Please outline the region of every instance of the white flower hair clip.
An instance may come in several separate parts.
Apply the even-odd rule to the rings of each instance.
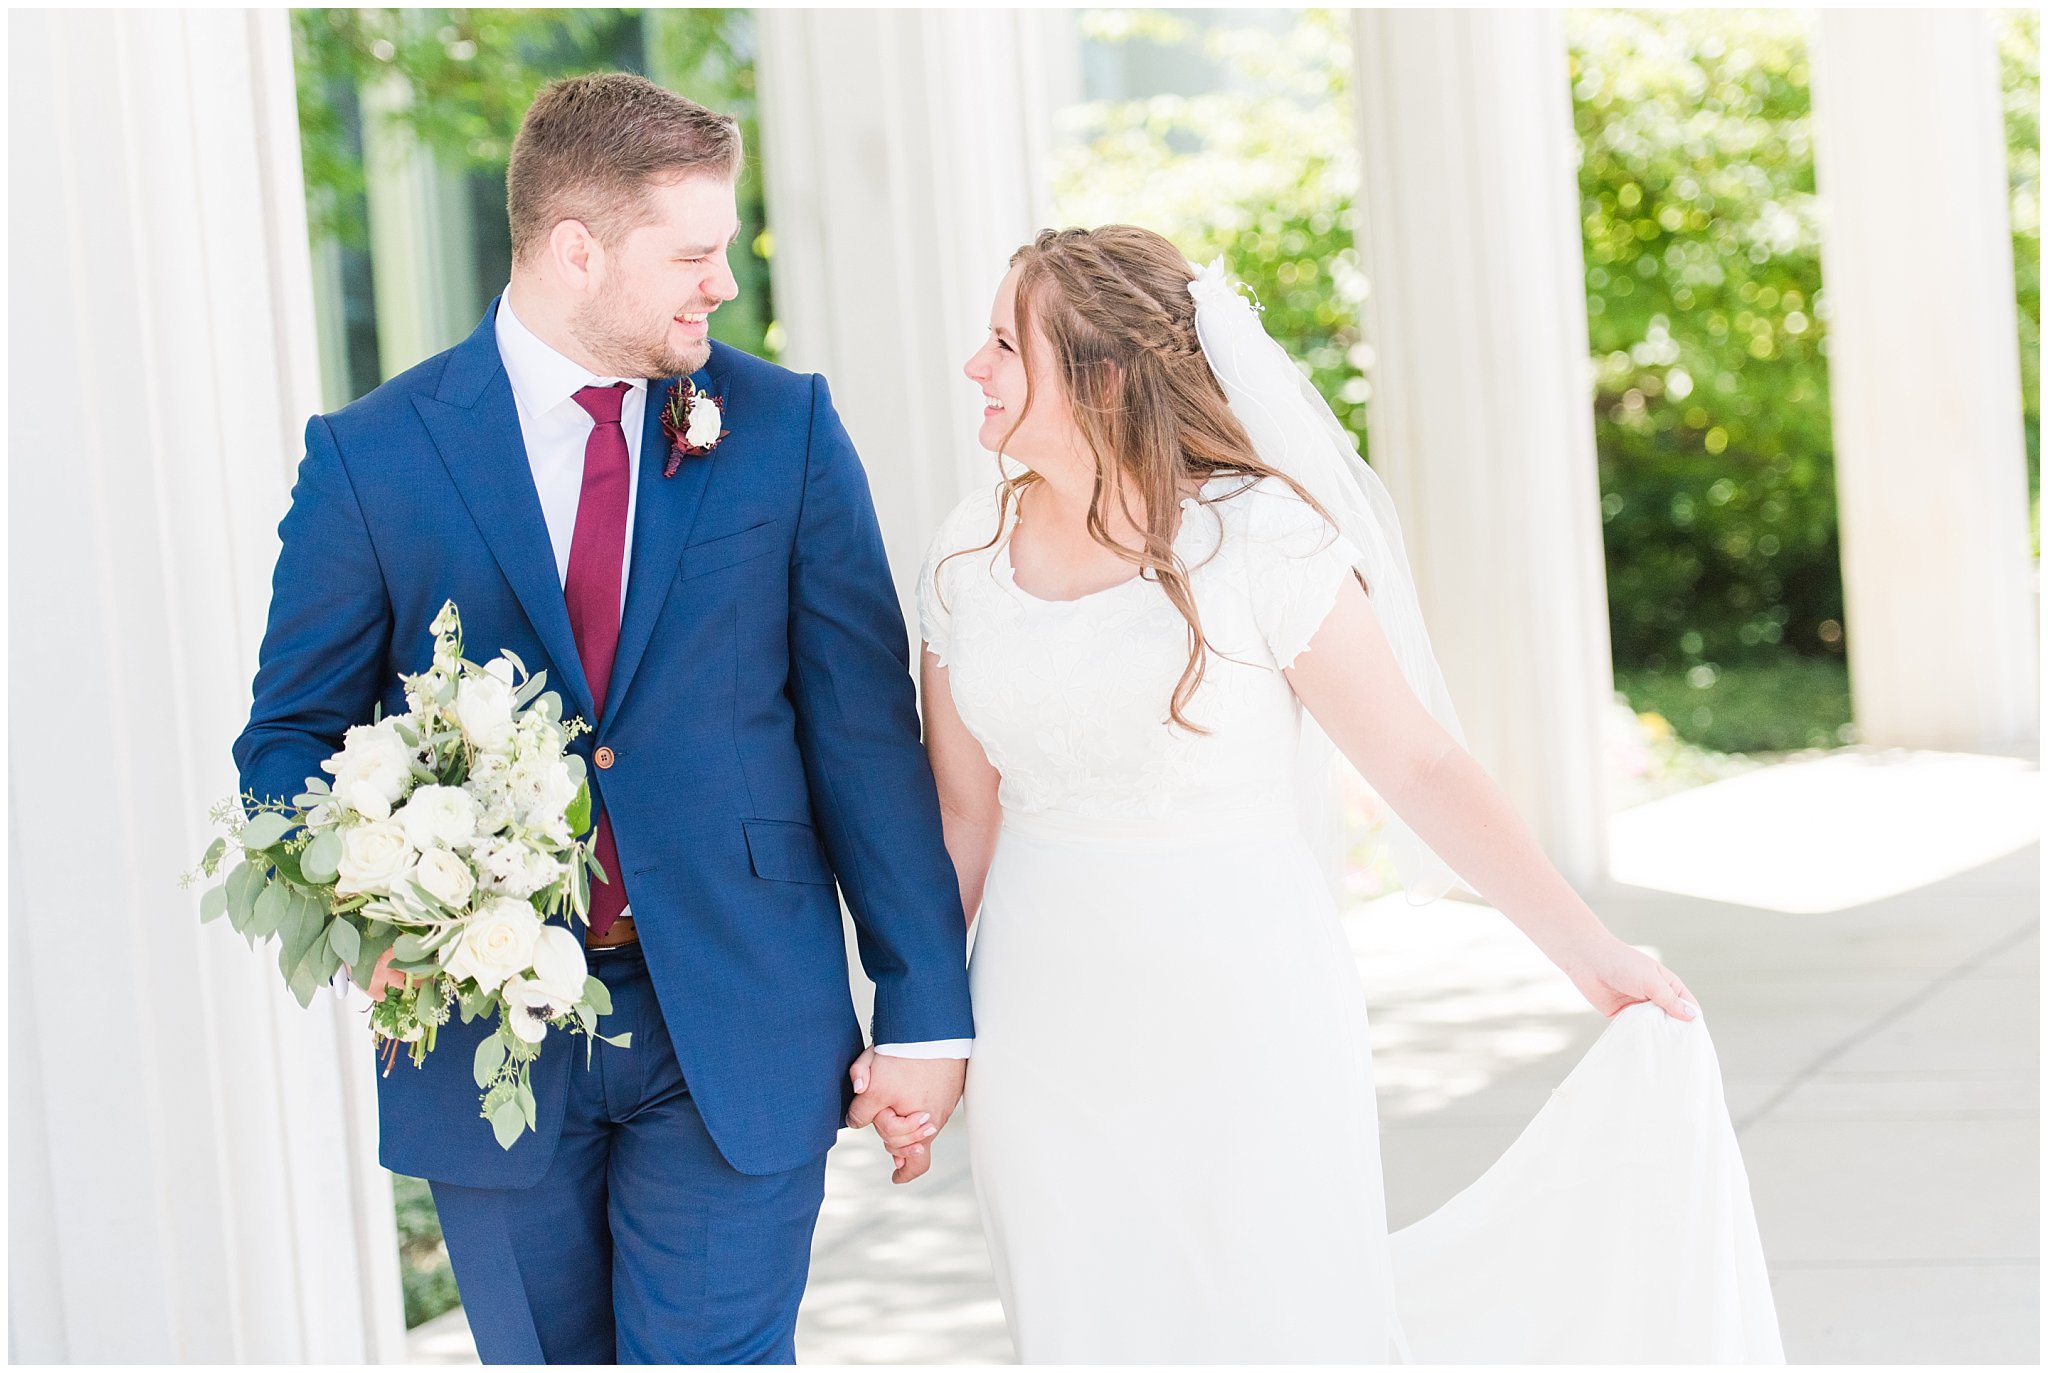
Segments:
[[[1263,312],[1263,304],[1259,302],[1254,288],[1240,280],[1233,280],[1226,272],[1223,258],[1220,254],[1204,267],[1197,267],[1191,261],[1189,265],[1195,274],[1187,289],[1199,305],[1220,305],[1235,302],[1254,312]]]

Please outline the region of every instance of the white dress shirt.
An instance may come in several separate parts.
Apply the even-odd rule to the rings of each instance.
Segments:
[[[630,572],[633,527],[640,477],[640,451],[649,384],[643,378],[599,377],[552,348],[518,320],[510,305],[508,289],[501,297],[495,321],[495,339],[513,393],[524,446],[551,543],[560,580],[566,585],[588,439],[596,423],[573,398],[582,388],[626,383],[620,418],[629,457],[628,534],[621,570],[621,616]],[[971,1039],[876,1045],[877,1052],[905,1058],[969,1058]]]

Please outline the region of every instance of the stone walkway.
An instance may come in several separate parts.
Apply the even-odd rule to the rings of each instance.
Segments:
[[[1748,773],[1626,811],[1614,821],[1616,884],[1590,900],[1615,931],[1679,969],[1704,1006],[1742,1141],[1789,1357],[1794,1362],[2036,1362],[2038,1358],[2039,792],[2033,760],[1859,748]],[[1597,1034],[1602,1023],[1519,934],[1486,907],[1449,901],[1411,910],[1398,896],[1358,907],[1346,920],[1372,1006],[1390,1222],[1397,1227],[1425,1215],[1478,1176],[1501,1153]],[[1012,1361],[966,1172],[962,1116],[941,1139],[934,1170],[917,1185],[895,1188],[874,1136],[844,1134],[832,1157],[798,1340],[800,1359],[813,1363],[988,1363]],[[473,1360],[458,1312],[413,1332],[417,1362]]]

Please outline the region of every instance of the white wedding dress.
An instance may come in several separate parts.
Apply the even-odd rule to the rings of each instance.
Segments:
[[[1166,705],[1188,657],[1187,626],[1155,583],[1140,578],[1070,602],[1043,601],[1016,586],[1004,538],[976,553],[998,530],[994,489],[969,497],[942,525],[919,582],[921,632],[947,668],[955,706],[1001,776],[1002,822],[970,964],[977,1037],[967,1087],[971,1163],[998,1286],[1017,1353],[1026,1362],[1783,1361],[1749,1198],[1707,1031],[1642,1005],[1622,1012],[1504,1159],[1436,1214],[1390,1238],[1385,1221],[1366,1005],[1327,879],[1295,816],[1300,707],[1283,674],[1327,614],[1356,553],[1282,484],[1219,478],[1186,503],[1177,539],[1211,647],[1204,684],[1186,712],[1207,734],[1167,727]]]

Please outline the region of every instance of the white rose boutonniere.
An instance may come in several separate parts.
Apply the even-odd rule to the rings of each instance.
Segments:
[[[673,476],[684,457],[700,456],[709,452],[730,432],[724,429],[725,407],[721,398],[699,390],[689,378],[684,378],[673,388],[662,413],[662,427],[671,447],[663,471],[664,478]]]

